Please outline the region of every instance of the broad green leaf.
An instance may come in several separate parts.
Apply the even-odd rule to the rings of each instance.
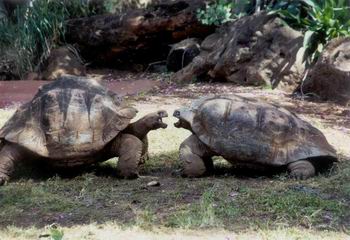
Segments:
[[[320,52],[322,52],[324,48],[324,45],[321,43],[319,43],[317,47],[317,51]]]
[[[320,7],[316,1],[310,0],[302,0],[302,2],[306,3],[306,4],[315,9],[318,9],[319,11]]]
[[[309,46],[310,42],[311,41],[313,36],[315,33],[314,31],[307,31],[304,36],[303,47],[306,48]]]

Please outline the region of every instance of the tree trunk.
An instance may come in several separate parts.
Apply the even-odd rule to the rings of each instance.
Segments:
[[[74,19],[67,21],[66,41],[77,44],[82,55],[87,60],[96,64],[111,67],[122,67],[121,63],[126,64],[130,66],[130,63],[148,63],[166,59],[166,57],[170,49],[169,45],[191,37],[203,38],[210,34],[215,30],[213,26],[202,25],[196,18],[196,9],[206,6],[203,0],[183,0],[181,1],[171,1],[153,6],[148,9],[136,10],[131,10],[121,15],[104,15],[87,18]]]

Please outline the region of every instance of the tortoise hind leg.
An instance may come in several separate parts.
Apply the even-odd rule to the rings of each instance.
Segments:
[[[211,157],[210,151],[195,135],[191,135],[181,144],[180,149],[180,159],[183,164],[183,175],[189,177],[199,177],[209,173],[213,170],[213,163]]]
[[[293,178],[300,179],[306,179],[314,176],[316,171],[315,172],[315,168],[311,162],[306,160],[300,160],[289,164],[288,167],[290,174]]]
[[[13,173],[15,165],[15,163],[20,161],[23,157],[23,154],[18,147],[12,144],[5,143],[5,144],[0,151],[0,186],[5,184],[9,179],[11,174]]]

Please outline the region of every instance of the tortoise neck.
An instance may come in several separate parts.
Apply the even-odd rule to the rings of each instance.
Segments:
[[[141,118],[141,119],[133,123],[129,124],[129,126],[123,131],[126,133],[132,134],[133,135],[139,138],[139,139],[143,139],[148,133],[148,132],[152,130],[150,127],[148,127],[146,123],[144,118]]]

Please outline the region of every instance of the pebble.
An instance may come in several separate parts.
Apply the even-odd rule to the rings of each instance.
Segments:
[[[156,181],[150,181],[152,182],[148,182],[147,185],[148,186],[152,187],[156,186],[160,186],[160,182]]]

